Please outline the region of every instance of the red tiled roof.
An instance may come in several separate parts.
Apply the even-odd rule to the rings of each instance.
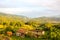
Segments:
[[[20,29],[16,32],[23,33],[27,32],[26,31],[26,29]]]

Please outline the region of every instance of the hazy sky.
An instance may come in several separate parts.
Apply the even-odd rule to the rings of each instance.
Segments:
[[[60,0],[0,0],[0,12],[8,13],[13,14],[22,15],[30,17],[34,17],[45,16],[50,16],[54,15],[52,16],[56,15],[60,15]]]

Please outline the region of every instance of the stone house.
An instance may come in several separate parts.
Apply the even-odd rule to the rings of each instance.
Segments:
[[[45,33],[45,31],[41,30],[30,30],[29,33],[30,31],[30,36],[37,38],[38,38],[44,35]]]
[[[27,30],[22,28],[20,29],[18,29],[16,33],[16,36],[20,36],[20,37],[24,38],[27,33]]]
[[[39,37],[44,35],[45,33],[45,31],[41,30],[31,30],[27,31],[26,29],[20,28],[22,29],[18,29],[16,33],[16,36],[19,36],[23,38],[26,36],[24,35],[27,35],[31,37],[34,37],[39,38]]]

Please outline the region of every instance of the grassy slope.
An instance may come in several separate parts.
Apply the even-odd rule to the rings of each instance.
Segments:
[[[36,38],[32,38],[28,37],[22,38],[14,36],[13,35],[12,40],[45,40],[47,39]]]

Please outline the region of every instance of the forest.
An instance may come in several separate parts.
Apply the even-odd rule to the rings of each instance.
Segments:
[[[60,18],[58,17],[59,18],[55,17],[44,17],[32,18],[24,17],[26,16],[13,15],[8,14],[0,13],[0,40],[60,40]]]

